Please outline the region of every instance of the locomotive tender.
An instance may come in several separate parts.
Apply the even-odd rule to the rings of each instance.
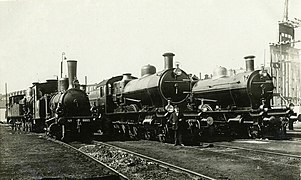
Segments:
[[[195,83],[192,89],[192,98],[193,100],[189,106],[193,108],[187,115],[190,119],[199,121],[198,127],[201,131],[200,134],[207,132],[209,135],[228,132],[229,133],[235,132],[235,134],[252,136],[256,137],[261,136],[283,136],[286,132],[286,126],[290,116],[292,115],[293,105],[291,104],[285,107],[273,107],[271,103],[273,96],[273,91],[274,87],[272,78],[265,69],[259,70],[254,70],[254,60],[255,56],[246,56],[246,71],[227,77],[225,68],[218,69],[216,76],[211,79],[200,80]]]
[[[189,95],[191,88],[191,83],[189,75],[184,71],[180,69],[178,63],[176,68],[173,67],[173,53],[165,53],[164,55],[165,66],[164,70],[157,72],[155,66],[147,65],[141,68],[141,77],[139,78],[134,77],[129,74],[123,74],[123,76],[117,76],[103,81],[97,85],[95,89],[89,92],[89,98],[95,112],[95,117],[99,117],[101,124],[101,131],[106,134],[110,134],[114,130],[121,134],[135,138],[143,136],[147,139],[159,138],[160,141],[165,141],[167,136],[168,130],[166,123],[166,117],[169,112],[173,112],[176,105],[181,109],[186,108],[186,101]]]
[[[59,80],[48,80],[43,83],[33,83],[33,85],[27,92],[27,96],[25,99],[25,113],[28,122],[32,124],[33,131],[38,132],[47,131],[48,135],[52,136],[59,140],[68,141],[76,138],[82,138],[82,140],[90,140],[93,132],[92,123],[92,119],[89,100],[87,94],[83,91],[79,89],[79,84],[76,78],[76,71],[77,61],[71,60],[67,60],[68,68],[68,78],[63,78]]]

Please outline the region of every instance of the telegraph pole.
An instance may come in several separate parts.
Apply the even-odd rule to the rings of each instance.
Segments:
[[[62,52],[61,66],[61,78],[63,78],[63,60],[65,60],[66,59],[65,54],[65,52]]]
[[[8,118],[7,120],[8,112],[8,100],[7,87],[7,83],[5,83],[5,87],[6,99],[6,104],[5,105],[6,109],[5,113],[5,117],[7,121],[8,124]]]

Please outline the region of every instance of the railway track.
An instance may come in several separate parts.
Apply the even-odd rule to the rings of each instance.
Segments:
[[[263,150],[252,148],[229,145],[219,144],[217,143],[211,148],[191,147],[187,147],[193,149],[221,154],[238,158],[251,159],[249,160],[255,161],[268,162],[288,167],[299,167],[299,164],[295,162],[300,162],[301,158],[301,155],[291,154],[282,152],[278,152],[269,150]]]
[[[297,158],[301,159],[301,155],[290,154],[286,153],[277,152],[273,151],[263,150],[256,149],[243,147],[228,145],[223,145],[219,144],[214,146],[218,147],[227,148],[242,150],[248,151],[256,153],[261,153],[273,155],[288,157]]]
[[[94,155],[98,153],[92,152],[87,152],[81,149],[85,149],[85,147],[94,146],[105,146],[107,147],[116,149],[119,153],[126,153],[131,155],[135,157],[138,157],[146,161],[150,164],[160,168],[164,172],[166,172],[168,177],[164,178],[165,179],[194,179],[215,180],[215,178],[199,173],[180,167],[172,164],[161,161],[157,159],[134,152],[126,149],[102,142],[96,141],[94,141],[92,145],[72,143],[68,144],[60,141],[55,140],[50,138],[50,140],[54,142],[62,145],[68,148],[78,152],[83,155],[90,158],[96,162],[109,169],[117,175],[119,179],[125,180],[128,179],[140,179],[141,175],[137,177],[133,177],[131,173],[133,173],[132,171],[130,172],[125,172],[125,173],[110,166],[111,165],[107,162],[103,162],[97,158],[100,156],[96,156]],[[148,179],[162,179],[161,175],[160,177],[151,177]],[[142,169],[140,173],[144,173],[149,174],[149,172]],[[156,170],[155,173],[161,173]],[[170,177],[172,176],[177,176],[175,177]],[[123,156],[125,155],[120,155]]]
[[[285,177],[290,177],[287,179],[295,179],[300,176],[299,169],[300,159],[296,157],[291,157],[269,154],[224,147],[213,146],[212,148],[206,148],[199,146],[187,146],[183,147],[179,146],[174,146],[170,144],[142,140],[140,141],[121,141],[123,142],[113,141],[108,143],[136,152],[177,165],[196,172],[206,172],[206,174],[217,179],[282,179]]]
[[[115,148],[122,151],[136,156],[146,160],[149,161],[157,163],[157,164],[163,168],[168,169],[170,169],[176,172],[181,172],[186,174],[193,179],[202,179],[211,180],[215,180],[215,178],[199,173],[183,168],[179,166],[174,165],[148,156],[138,153],[122,148],[118,147],[114,145],[109,144],[102,142],[95,142],[95,144],[102,145],[110,147]]]
[[[76,147],[70,144],[65,143],[61,141],[56,140],[48,137],[46,137],[47,139],[52,141],[56,143],[64,146],[74,151],[78,152],[78,153],[91,159],[99,164],[100,164],[105,167],[111,171],[115,174],[117,175],[111,178],[123,180],[128,180],[129,178],[123,174],[117,171],[104,163],[93,157],[89,155],[88,154],[81,151]]]

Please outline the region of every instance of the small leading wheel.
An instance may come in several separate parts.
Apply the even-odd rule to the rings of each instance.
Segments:
[[[168,130],[167,126],[162,126],[165,128],[162,128],[161,132],[158,136],[160,142],[165,143],[166,141],[166,135],[168,131]]]
[[[138,139],[138,128],[134,126],[130,127],[129,128],[129,135],[131,139]]]
[[[47,132],[47,135],[52,137],[57,140],[61,140],[62,136],[62,133],[61,128],[58,124],[54,124],[54,123],[50,125]]]
[[[159,134],[159,141],[163,143],[167,142],[166,141],[166,135],[164,134]]]
[[[152,138],[151,133],[150,131],[146,131],[144,135],[145,139],[147,140],[151,140],[151,136]]]
[[[259,135],[261,130],[259,125],[252,125],[254,126],[249,126],[247,129],[247,134],[249,137],[254,139],[259,137]]]

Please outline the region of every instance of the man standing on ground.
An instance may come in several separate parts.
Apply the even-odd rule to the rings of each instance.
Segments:
[[[174,143],[175,147],[178,143],[182,146],[184,146],[182,139],[182,131],[183,127],[179,124],[182,120],[182,114],[180,114],[179,109],[178,107],[175,107],[175,110],[171,114],[168,121],[169,122],[172,124],[172,129],[174,132],[174,137],[175,145]]]

